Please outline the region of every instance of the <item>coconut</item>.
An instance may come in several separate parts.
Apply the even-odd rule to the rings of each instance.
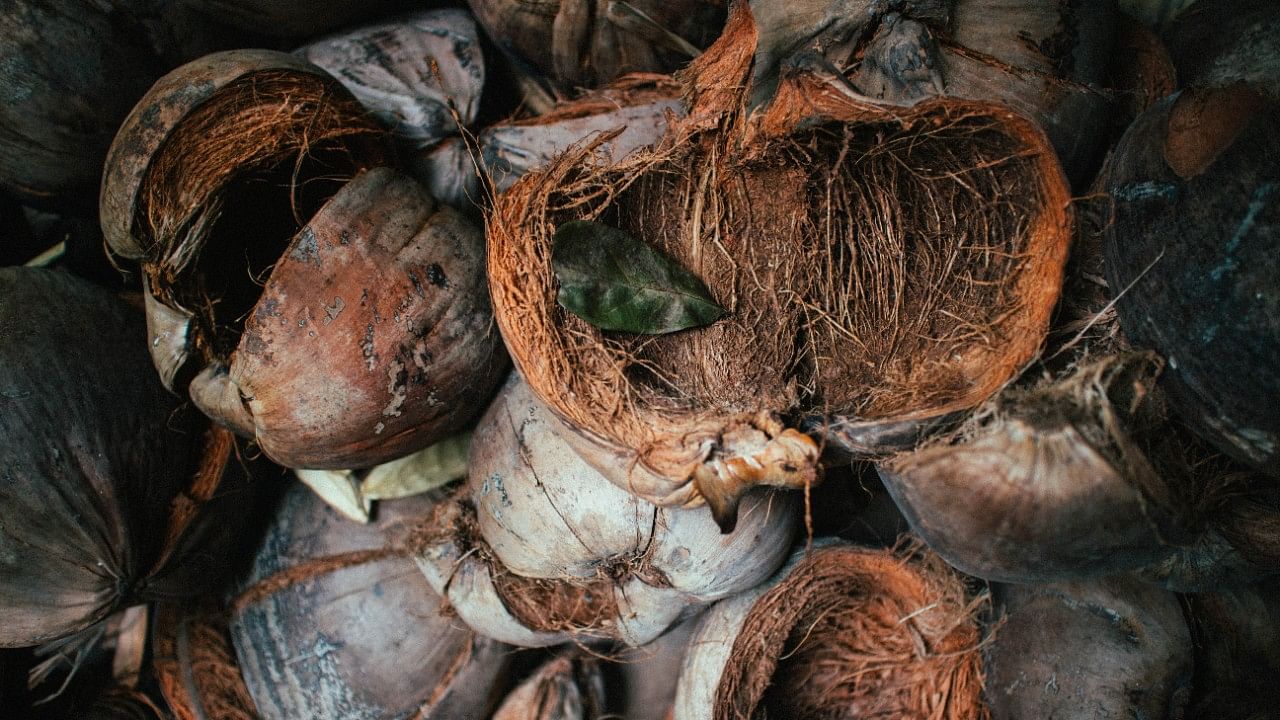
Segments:
[[[400,0],[389,2],[371,3],[366,0],[178,0],[180,4],[245,30],[281,37],[298,38],[311,36],[345,26],[389,8],[410,5]]]
[[[604,716],[605,684],[599,661],[588,656],[580,658],[567,653],[547,661],[507,696],[493,716],[491,720],[598,720]]]
[[[226,613],[213,603],[182,605],[171,603],[157,604],[152,636],[153,669],[166,701],[177,720],[257,720],[257,712],[241,674],[230,642]]]
[[[322,70],[295,57],[262,50],[211,55],[165,76],[139,104],[118,136],[103,184],[103,228],[113,252],[143,261],[153,359],[165,383],[178,390],[188,388],[192,401],[215,420],[258,442],[270,457],[289,467],[342,468],[371,466],[418,450],[452,433],[478,411],[500,377],[504,358],[490,324],[479,232],[410,179],[386,169],[360,174],[386,159],[380,131],[350,94]]]
[[[538,6],[511,0],[468,0],[472,12],[494,42],[520,66],[527,67],[537,79],[566,94],[580,87],[598,87],[630,72],[669,72],[681,66],[716,37],[724,18],[723,3],[712,0],[631,0],[625,3],[614,0],[560,0]]]
[[[992,720],[1021,720],[1032,716],[1082,720],[1104,717],[1182,718],[1189,699],[1192,662],[1191,636],[1176,596],[1132,578],[1119,576],[1100,580],[1035,586],[997,586],[992,593],[1000,619],[993,640],[984,648],[985,694]]]
[[[704,512],[657,507],[615,486],[579,458],[563,438],[567,431],[518,376],[513,378],[482,419],[473,436],[466,485],[454,502],[437,510],[418,545],[417,561],[433,586],[447,598],[460,617],[479,633],[516,645],[531,647],[555,645],[567,641],[618,640],[641,646],[712,601],[748,589],[766,578],[783,562],[796,529],[798,497],[762,489],[745,499],[740,526],[725,536]]]
[[[429,510],[437,498],[429,494],[380,504],[377,521],[365,526],[345,520],[299,483],[289,490],[240,593],[233,599],[230,629],[238,661],[261,718],[327,718],[438,717],[482,717],[492,708],[510,648],[478,636],[446,613],[444,604],[405,555],[409,526]]]
[[[695,617],[680,624],[649,644],[635,648],[629,648],[616,653],[606,671],[612,670],[615,677],[619,677],[609,695],[609,708],[618,717],[630,720],[670,720],[673,712],[680,671],[699,618]]]
[[[683,663],[674,716],[675,720],[783,717],[826,718],[885,717],[982,718],[981,635],[976,615],[982,601],[970,599],[963,580],[935,557],[919,550],[872,550],[831,541],[817,541],[810,551],[798,550],[785,568],[765,585],[714,605],[698,624]]]
[[[183,413],[146,366],[143,314],[104,290],[62,273],[24,268],[0,268],[0,394],[6,405],[0,420],[0,466],[5,469],[0,498],[0,647],[20,647],[68,636],[137,601],[207,592],[223,579],[235,556],[234,542],[254,515],[255,495],[248,490],[244,466],[232,459],[232,438],[225,431],[207,430],[191,413]]]
[[[1273,714],[1280,695],[1273,680],[1280,671],[1280,642],[1276,637],[1276,628],[1280,626],[1280,583],[1273,581],[1250,586],[1189,596],[1191,626],[1197,651],[1194,710],[1189,716],[1214,720],[1263,720]]]
[[[1126,132],[1109,163],[1104,184],[1115,202],[1114,221],[1108,229],[1105,246],[1107,279],[1113,288],[1122,289],[1117,305],[1124,334],[1135,346],[1154,350],[1167,360],[1168,370],[1161,379],[1171,408],[1195,431],[1224,452],[1273,476],[1280,474],[1280,414],[1273,399],[1280,396],[1280,368],[1274,361],[1274,349],[1280,342],[1280,297],[1271,247],[1280,221],[1273,195],[1280,191],[1278,168],[1270,159],[1280,153],[1280,108],[1248,84],[1186,90],[1148,109]]]
[[[1221,86],[1240,80],[1250,82],[1273,99],[1280,99],[1280,8],[1267,0],[1198,0],[1178,16],[1162,35],[1176,66],[1179,79],[1184,86]]]
[[[745,114],[747,83],[758,35],[747,7],[740,5],[723,38],[697,61],[686,78],[693,102],[690,114],[656,149],[608,166],[595,160],[595,143],[567,153],[552,166],[527,175],[497,199],[489,227],[489,274],[496,318],[514,360],[541,400],[582,432],[574,441],[584,457],[615,482],[660,505],[693,505],[707,501],[724,528],[732,527],[734,502],[752,484],[802,487],[813,481],[819,448],[795,426],[807,428],[852,451],[877,453],[914,444],[933,425],[979,405],[1020,371],[1040,348],[1058,294],[1070,231],[1066,185],[1049,142],[1035,124],[1002,105],[949,98],[923,100],[908,108],[887,106],[812,68],[795,67],[778,87],[776,100],[760,113]],[[644,240],[701,278],[726,316],[708,326],[659,337],[604,332],[559,308],[550,254],[554,230],[568,220],[604,222]]]

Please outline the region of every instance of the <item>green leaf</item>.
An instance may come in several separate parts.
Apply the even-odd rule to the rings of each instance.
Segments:
[[[466,476],[470,433],[463,433],[443,440],[423,450],[403,458],[374,467],[363,480],[360,487],[362,497],[373,500],[395,499],[420,494]]]
[[[577,220],[564,223],[556,229],[553,242],[552,265],[560,286],[557,299],[562,307],[600,329],[648,334],[663,334],[710,324],[725,314],[725,310],[713,301],[706,287],[699,278],[643,241],[621,230],[597,222]]]

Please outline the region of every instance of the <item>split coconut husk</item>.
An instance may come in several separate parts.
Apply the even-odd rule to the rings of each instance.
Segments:
[[[166,701],[176,720],[257,720],[258,715],[242,676],[230,641],[227,616],[224,610],[211,603],[188,605],[161,603],[156,605],[156,616],[152,633],[153,669]]]
[[[542,664],[534,673],[508,694],[493,716],[491,720],[600,720],[605,717],[604,710],[606,690],[600,661],[593,657],[564,654]]]
[[[484,289],[482,237],[462,216],[437,202],[415,182],[388,169],[364,171],[385,161],[382,132],[333,77],[295,57],[262,50],[212,55],[165,76],[139,104],[118,136],[103,187],[103,227],[114,253],[143,261],[153,359],[165,383],[180,391],[186,386],[194,403],[215,420],[258,442],[270,458],[288,467],[343,468],[371,466],[413,452],[457,431],[483,404],[499,380],[504,362]]]
[[[1197,652],[1194,710],[1188,716],[1210,720],[1263,720],[1273,716],[1280,696],[1274,680],[1280,670],[1280,639],[1276,636],[1280,623],[1280,583],[1273,580],[1247,587],[1211,592],[1188,596],[1189,614]]]
[[[423,149],[459,132],[460,126],[475,121],[485,80],[485,65],[475,22],[465,10],[451,8],[415,12],[383,22],[368,24],[313,41],[296,51],[298,55],[335,76],[379,121],[414,149]]]
[[[1112,104],[1104,88],[1119,25],[1114,3],[1107,0],[1074,0],[1070,2],[971,0],[884,3],[873,0],[758,0],[750,4],[761,32],[753,63],[751,104],[761,105],[769,101],[789,64],[817,62],[838,73],[859,93],[887,104],[909,106],[933,95],[1001,103],[1033,121],[1047,133],[1069,177],[1078,185],[1088,181],[1099,162]]]
[[[1273,401],[1280,396],[1280,366],[1275,361],[1275,348],[1280,345],[1280,289],[1273,247],[1280,221],[1280,168],[1273,160],[1280,152],[1280,106],[1250,85],[1241,83],[1219,88],[1193,88],[1166,99],[1143,114],[1124,135],[1107,166],[1105,185],[1116,205],[1106,239],[1107,279],[1119,291],[1117,308],[1125,335],[1135,346],[1154,350],[1165,358],[1169,369],[1161,378],[1171,409],[1202,437],[1235,458],[1273,476],[1280,475],[1280,407]]]
[[[732,528],[736,499],[753,484],[803,487],[814,480],[819,446],[796,428],[798,424],[853,452],[874,453],[915,445],[929,428],[981,404],[1036,356],[1057,298],[1070,234],[1067,187],[1051,146],[1035,124],[1002,105],[950,98],[925,99],[908,108],[888,106],[813,68],[792,68],[766,111],[745,114],[757,30],[747,6],[739,4],[724,37],[693,65],[686,79],[692,111],[657,148],[609,166],[598,161],[594,143],[567,153],[550,167],[527,175],[497,199],[489,227],[489,274],[496,318],[513,358],[541,400],[581,432],[573,441],[587,460],[616,483],[657,504],[692,506],[707,502],[723,528]],[[657,337],[603,332],[557,306],[550,245],[557,226],[581,218],[606,223],[642,239],[699,277],[727,315],[708,326]]]
[[[576,89],[598,87],[631,72],[671,72],[684,64],[717,37],[724,19],[723,3],[716,0],[556,0],[538,5],[514,0],[467,0],[472,12],[494,42],[518,65],[558,94],[571,95]]]
[[[827,540],[815,542],[811,551],[797,550],[786,567],[766,584],[713,606],[699,623],[684,661],[674,712],[674,720],[760,718],[831,718],[902,717],[961,719],[985,717],[982,700],[981,637],[977,616],[984,599],[971,599],[963,580],[936,557],[918,549],[872,550]]]
[[[71,635],[132,604],[157,598],[190,596],[214,589],[235,563],[237,541],[252,518],[256,495],[251,491],[244,466],[234,458],[230,433],[206,427],[194,414],[181,412],[175,399],[156,381],[144,354],[144,321],[140,311],[101,289],[63,273],[27,268],[0,268],[0,393],[6,404],[0,419],[0,462],[5,478],[0,490],[0,647],[30,646]]]
[[[295,484],[287,494],[241,592],[233,599],[230,630],[241,670],[260,717],[267,719],[380,717],[484,717],[495,704],[511,649],[476,635],[445,612],[445,605],[405,555],[408,526],[428,512],[438,497],[428,494],[380,504],[377,521],[366,526],[345,520],[301,484]]]
[[[610,483],[577,456],[563,438],[567,430],[515,375],[489,409],[472,437],[467,484],[451,503],[440,506],[425,525],[417,546],[417,562],[435,589],[446,596],[459,617],[482,635],[524,647],[550,646],[568,641],[619,640],[630,645],[644,645],[710,602],[753,587],[774,572],[785,559],[798,523],[798,497],[762,489],[744,500],[742,521],[734,533],[726,535],[702,512],[656,507]]]
[[[1191,636],[1176,595],[1122,575],[1098,580],[1034,586],[995,586],[993,594],[999,625],[983,653],[986,682],[985,696],[992,720],[1022,720],[1039,717],[1084,720],[1109,717],[1148,718],[1181,718],[1188,705],[1192,664]]]

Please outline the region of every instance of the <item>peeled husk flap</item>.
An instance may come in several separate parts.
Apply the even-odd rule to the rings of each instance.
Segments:
[[[114,254],[143,263],[145,287],[157,303],[173,311],[166,320],[168,337],[187,340],[181,353],[168,342],[155,345],[166,350],[153,358],[162,376],[180,387],[191,375],[176,376],[191,355],[200,358],[195,371],[214,360],[224,360],[233,347],[240,315],[252,307],[252,285],[231,279],[263,272],[321,202],[361,168],[384,164],[387,156],[382,130],[351,95],[326,72],[292,55],[264,50],[238,50],[211,54],[176,69],[159,80],[137,104],[117,134],[107,158],[100,199],[101,221],[106,242]]]
[[[685,79],[691,110],[657,147],[611,165],[597,159],[600,140],[564,154],[552,166],[527,175],[497,199],[489,228],[489,271],[496,318],[514,360],[537,393],[558,415],[581,430],[584,456],[615,482],[662,505],[710,503],[718,521],[731,528],[733,501],[754,483],[798,487],[812,482],[818,447],[793,427],[797,418],[838,444],[866,427],[927,423],[980,404],[1019,371],[1038,351],[1059,291],[1069,235],[1066,186],[1052,150],[1040,129],[1003,106],[948,98],[922,101],[906,109],[885,106],[813,71],[797,68],[779,85],[773,105],[747,115],[745,93],[757,34],[745,6],[739,6],[723,38],[695,62]],[[651,243],[699,276],[728,315],[710,326],[659,337],[606,334],[558,308],[550,248],[555,227],[575,218],[615,225]]]
[[[225,611],[211,604],[185,606],[172,603],[159,603],[157,609],[152,638],[154,671],[167,702],[177,720],[257,720],[258,714],[243,679],[230,642]]]
[[[984,598],[971,599],[962,580],[936,557],[914,549],[872,550],[826,541],[796,553],[787,567],[766,586],[715,605],[699,623],[684,663],[676,704],[675,720],[781,717],[831,718],[882,717],[986,718],[982,697],[981,636],[976,617]]]
[[[254,513],[245,470],[232,456],[230,437],[221,430],[207,430],[192,414],[182,412],[146,366],[142,312],[99,288],[65,274],[25,268],[0,269],[0,391],[6,410],[0,417],[0,460],[7,480],[0,484],[0,607],[4,607],[0,647],[28,646],[63,637],[90,626],[123,606],[157,597],[180,597],[206,592],[222,579],[233,562],[235,542]]]

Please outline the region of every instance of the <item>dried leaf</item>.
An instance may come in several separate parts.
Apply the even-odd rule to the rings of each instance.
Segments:
[[[362,496],[360,484],[352,470],[306,470],[300,469],[294,471],[296,476],[332,508],[349,519],[362,523],[369,523],[370,501]]]
[[[709,324],[722,316],[726,311],[713,301],[706,287],[699,278],[643,241],[622,230],[596,222],[579,220],[565,223],[557,228],[553,242],[553,268],[560,286],[557,299],[562,307],[600,329],[648,334],[662,334]]]
[[[378,500],[402,498],[426,492],[466,476],[470,432],[453,436],[412,455],[374,467],[360,484],[360,494],[367,500]]]

